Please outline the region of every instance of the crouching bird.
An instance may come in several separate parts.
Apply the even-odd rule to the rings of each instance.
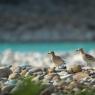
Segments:
[[[63,64],[65,64],[65,62],[60,56],[56,56],[54,52],[55,51],[48,52],[48,54],[52,56],[51,57],[52,62],[56,65],[54,66],[58,66],[58,67],[62,65]]]
[[[95,62],[95,59],[92,55],[85,53],[83,48],[80,48],[75,51],[78,51],[80,53],[84,61],[87,62],[88,66],[89,65],[94,62]]]

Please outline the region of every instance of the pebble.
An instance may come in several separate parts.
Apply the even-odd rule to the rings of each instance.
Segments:
[[[3,86],[1,90],[1,94],[2,93],[5,94],[3,93],[8,93],[16,86],[14,85],[5,85],[7,86]]]
[[[68,75],[60,76],[60,78],[65,80],[69,78],[72,80],[73,79],[73,75],[71,74],[66,74]]]
[[[6,85],[16,85],[17,81],[18,80],[9,80],[4,83]]]
[[[5,67],[0,67],[0,78],[8,78],[8,76],[13,72],[9,69],[11,68]]]
[[[70,73],[75,73],[83,71],[82,70],[81,65],[78,65],[77,63],[67,68],[67,71]]]
[[[25,75],[27,72],[26,68],[24,71],[23,69],[20,73],[21,76],[25,76]]]
[[[88,74],[83,72],[79,72],[73,75],[73,79],[79,81],[83,79],[88,77]]]
[[[13,73],[11,74],[10,74],[8,79],[10,80],[11,79],[17,79],[21,76],[20,75],[19,73]]]

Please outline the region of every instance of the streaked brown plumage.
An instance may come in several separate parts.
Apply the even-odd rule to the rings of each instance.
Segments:
[[[56,66],[58,66],[64,63],[64,59],[63,61],[62,58],[60,56],[56,56],[54,52],[55,51],[50,51],[52,52],[47,53],[51,55],[52,61]]]
[[[91,55],[84,52],[83,48],[79,48],[81,49],[76,50],[80,52],[85,62],[86,61],[88,63],[90,63],[95,62],[95,58]]]

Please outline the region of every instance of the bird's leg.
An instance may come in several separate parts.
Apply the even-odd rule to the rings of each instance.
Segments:
[[[90,66],[91,63],[88,61],[87,62],[87,66]]]
[[[56,66],[59,68],[57,69],[60,69],[60,65]]]
[[[58,64],[58,68],[59,70],[59,66]]]

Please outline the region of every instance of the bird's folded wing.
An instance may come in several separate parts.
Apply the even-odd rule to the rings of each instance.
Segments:
[[[94,57],[88,54],[85,54],[85,56],[86,56],[88,60],[92,60],[95,59]]]

